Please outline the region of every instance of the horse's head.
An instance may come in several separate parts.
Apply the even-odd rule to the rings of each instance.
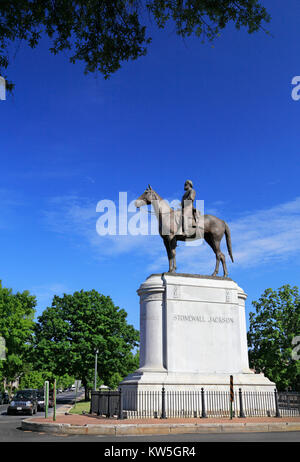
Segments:
[[[153,191],[150,185],[148,185],[148,187],[145,191],[135,202],[135,207],[139,208],[145,205],[149,205],[150,204],[155,200],[157,199],[156,193]]]

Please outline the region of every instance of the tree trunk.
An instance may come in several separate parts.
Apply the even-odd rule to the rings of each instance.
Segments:
[[[85,401],[88,401],[89,399],[89,388],[86,380],[82,380],[82,384],[85,390]]]

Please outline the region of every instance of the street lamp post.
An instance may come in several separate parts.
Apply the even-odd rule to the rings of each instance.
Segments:
[[[94,391],[96,391],[97,385],[97,359],[99,351],[97,348],[95,351],[95,367],[94,382]]]

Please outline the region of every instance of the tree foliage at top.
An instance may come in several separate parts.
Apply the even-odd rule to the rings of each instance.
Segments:
[[[248,333],[249,355],[250,363],[257,371],[262,372],[271,380],[275,382],[279,390],[284,390],[290,388],[294,391],[300,391],[300,361],[294,358],[292,352],[295,347],[293,343],[293,339],[300,335],[300,298],[298,288],[285,285],[277,290],[266,289],[258,301],[251,302],[256,309],[256,313],[250,313],[250,328]]]
[[[194,33],[203,40],[213,40],[228,23],[233,22],[238,30],[245,26],[250,34],[263,28],[262,24],[271,20],[260,0],[96,0],[12,0],[0,2],[0,76],[8,66],[13,43],[24,41],[32,48],[37,46],[44,33],[51,39],[50,51],[55,54],[64,50],[70,51],[70,62],[83,61],[86,73],[99,71],[106,78],[119,69],[123,61],[133,60],[146,54],[147,48],[152,38],[146,32],[147,12],[159,28],[164,28],[169,21],[173,22],[177,34],[183,38]],[[7,88],[12,90],[13,84],[8,82]]]

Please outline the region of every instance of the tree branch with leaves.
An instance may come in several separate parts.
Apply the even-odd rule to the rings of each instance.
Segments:
[[[85,67],[85,73],[100,72],[106,79],[120,68],[124,61],[135,60],[145,55],[152,38],[147,34],[146,20],[146,12],[152,17],[159,28],[164,29],[169,21],[174,22],[176,33],[183,38],[194,33],[203,40],[213,41],[229,23],[234,23],[237,30],[245,26],[250,34],[263,28],[263,23],[270,21],[270,16],[259,0],[125,0],[12,0],[0,3],[0,75],[6,78],[6,73],[13,54],[13,47],[25,41],[32,49],[38,45],[44,34],[51,39],[50,51],[55,54],[68,50],[70,63],[83,62]],[[12,91],[14,84],[7,80],[7,89]]]

